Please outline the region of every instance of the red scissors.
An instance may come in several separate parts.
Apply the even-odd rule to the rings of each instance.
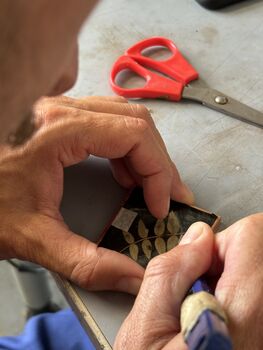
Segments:
[[[116,94],[129,98],[163,98],[174,101],[179,101],[183,98],[193,100],[213,109],[257,126],[263,127],[263,113],[252,108],[214,89],[208,88],[195,87],[188,85],[190,82],[198,79],[198,73],[190,63],[186,60],[172,41],[163,37],[153,37],[141,41],[128,49],[123,56],[119,57],[112,68],[110,79],[111,86]],[[146,84],[142,87],[128,89],[120,86],[116,82],[116,78],[118,74],[127,69],[144,78]],[[167,48],[171,53],[171,57],[162,61],[155,60],[142,54],[144,50],[160,46]],[[158,72],[167,76],[167,78],[158,74]],[[153,69],[156,73],[146,68]]]

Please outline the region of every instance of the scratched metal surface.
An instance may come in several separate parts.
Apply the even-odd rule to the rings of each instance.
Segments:
[[[210,12],[202,8],[193,0],[168,0],[164,2],[148,0],[113,0],[104,0],[99,4],[83,29],[80,41],[80,71],[78,83],[69,95],[76,96],[113,94],[107,81],[111,66],[114,61],[124,50],[137,41],[153,35],[170,37],[199,72],[201,79],[197,84],[211,86],[263,112],[263,1],[251,0],[217,12]],[[210,210],[222,216],[223,226],[227,226],[242,217],[263,210],[263,162],[262,158],[263,140],[263,130],[244,123],[191,102],[175,103],[164,101],[148,101],[143,101],[153,112],[153,117],[182,176],[194,191],[197,205]],[[95,159],[67,170],[62,211],[66,220],[73,230],[95,241],[100,232],[118,206],[124,193],[113,180],[106,162]],[[77,291],[111,345],[121,322],[132,305],[132,297],[111,293],[88,293],[76,288]]]

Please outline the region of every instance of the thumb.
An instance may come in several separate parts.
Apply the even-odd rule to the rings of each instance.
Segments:
[[[75,283],[83,288],[90,290],[114,290],[127,292],[133,294],[137,294],[141,284],[144,272],[144,269],[131,259],[122,254],[106,249],[97,247],[97,245],[78,235],[70,231],[63,222],[47,217],[40,215],[34,224],[34,232],[27,231],[26,244],[28,249],[22,249],[28,253],[23,259],[32,261],[41,265],[54,272],[56,272]]]
[[[149,349],[156,348],[161,349],[166,345],[165,349],[183,349],[181,337],[175,337],[180,331],[180,310],[181,304],[193,282],[201,275],[205,273],[209,267],[212,259],[213,243],[214,238],[212,230],[208,225],[201,223],[195,223],[189,229],[181,241],[179,245],[172,250],[153,259],[147,267],[142,285],[134,306],[130,314],[124,323],[118,335],[116,342],[116,349]],[[133,343],[127,348],[127,339],[125,339],[127,334],[129,334],[129,338],[133,339]],[[172,346],[168,345],[171,340]]]

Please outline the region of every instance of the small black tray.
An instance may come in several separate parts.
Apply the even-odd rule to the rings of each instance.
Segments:
[[[185,204],[176,202],[171,200],[170,204],[169,215],[164,220],[158,220],[151,215],[146,206],[141,188],[135,188],[116,216],[107,231],[103,233],[102,238],[99,245],[105,248],[111,249],[124,254],[131,258],[145,268],[152,258],[169,250],[176,246],[191,224],[197,221],[202,221],[211,226],[214,231],[218,227],[220,219],[217,215],[208,212],[196,207],[192,207]]]

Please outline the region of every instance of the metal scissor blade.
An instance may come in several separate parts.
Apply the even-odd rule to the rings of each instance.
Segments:
[[[185,86],[182,96],[183,98],[193,100],[199,102],[208,107],[235,118],[239,119],[239,120],[253,124],[256,126],[263,128],[263,113],[252,108],[224,94],[216,90],[208,88],[197,88],[189,86]]]

